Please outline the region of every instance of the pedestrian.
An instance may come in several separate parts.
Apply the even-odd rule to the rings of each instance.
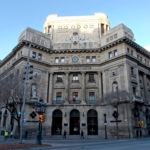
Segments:
[[[81,139],[84,139],[84,133],[85,132],[81,131]]]
[[[65,129],[64,134],[64,139],[66,139],[66,135],[67,133]]]

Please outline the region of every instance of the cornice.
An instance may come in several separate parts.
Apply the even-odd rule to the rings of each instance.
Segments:
[[[64,53],[62,54],[69,53],[99,53],[97,52],[101,53],[101,52],[111,48],[119,44],[124,43],[125,43],[136,49],[137,51],[146,56],[150,58],[150,53],[145,49],[138,44],[131,40],[126,37],[123,37],[119,39],[110,43],[99,48],[91,49],[60,49],[62,50],[58,49],[53,50],[49,48],[47,48],[45,47],[32,42],[23,40],[24,41],[19,42],[13,49],[11,53],[2,60],[0,64],[0,68],[5,62],[9,61],[9,60],[12,56],[16,54],[16,53],[20,48],[24,46],[29,46],[30,44],[31,48],[33,48],[38,49],[46,52],[52,54],[60,54]]]

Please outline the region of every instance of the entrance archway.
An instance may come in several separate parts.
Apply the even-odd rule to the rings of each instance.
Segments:
[[[73,109],[70,113],[70,135],[79,135],[80,133],[80,112],[79,111],[74,109],[74,111]]]
[[[87,116],[87,127],[88,135],[98,135],[98,124],[97,111],[93,109],[92,109],[88,111]]]
[[[52,135],[61,135],[62,129],[62,112],[58,109],[54,111],[52,115]]]

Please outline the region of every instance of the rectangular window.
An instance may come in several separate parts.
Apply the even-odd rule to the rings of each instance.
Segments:
[[[59,57],[56,57],[55,59],[55,63],[59,63]]]
[[[94,75],[94,73],[90,73],[89,76],[89,82],[95,82]]]
[[[131,67],[131,75],[134,75],[134,69],[135,68]]]
[[[56,82],[63,82],[63,75],[59,74],[57,76]]]
[[[114,56],[117,56],[118,54],[117,50],[114,50]]]
[[[62,99],[62,92],[57,92],[56,95],[56,101],[61,101]]]
[[[42,60],[42,54],[40,53],[38,53],[38,60]]]
[[[133,57],[133,50],[131,50],[131,54]]]
[[[91,101],[95,101],[95,92],[89,92],[89,100]]]
[[[65,58],[63,57],[60,58],[61,63],[64,63],[65,62]]]
[[[78,98],[78,92],[73,92],[72,95],[73,101],[76,101]]]
[[[101,33],[104,34],[104,24],[101,24]]]
[[[36,57],[36,52],[33,51],[32,54],[32,58],[35,59]]]
[[[108,55],[109,55],[109,59],[113,57],[113,53],[111,52],[109,52]]]
[[[92,56],[92,61],[93,63],[96,62],[96,56]]]
[[[133,95],[136,96],[136,87],[133,87]]]
[[[86,56],[86,62],[89,63],[90,63],[90,56]]]
[[[79,82],[79,79],[78,74],[73,74],[73,77],[72,82]]]

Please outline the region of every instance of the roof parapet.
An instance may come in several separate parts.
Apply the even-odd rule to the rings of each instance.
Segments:
[[[102,35],[101,42],[101,46],[103,46],[112,42],[123,37],[126,37],[131,40],[134,41],[134,35],[131,29],[126,26],[123,24],[118,24],[120,25],[116,26],[108,31],[103,37]]]
[[[27,41],[32,42],[39,45],[44,47],[49,48],[51,47],[51,43],[50,39],[48,35],[43,33],[31,28],[26,28],[20,35],[18,41],[18,42],[25,41],[23,40]]]

